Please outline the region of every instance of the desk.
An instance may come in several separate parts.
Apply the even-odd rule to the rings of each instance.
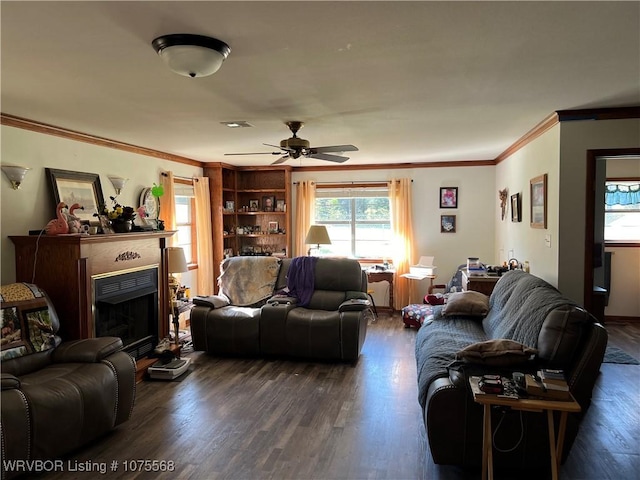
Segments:
[[[389,307],[392,313],[394,312],[394,308],[393,285],[395,273],[393,270],[375,270],[369,269],[366,270],[368,283],[372,283],[386,281],[389,283]]]
[[[483,446],[482,469],[482,480],[493,479],[493,470],[491,408],[493,405],[510,407],[515,410],[538,412],[546,411],[548,428],[552,479],[558,480],[558,469],[562,454],[568,412],[580,412],[581,407],[573,397],[567,401],[562,401],[536,398],[518,399],[506,398],[490,394],[478,393],[477,381],[481,377],[470,377],[469,381],[473,392],[474,401],[483,405]],[[554,410],[561,412],[557,441],[556,442],[553,414]]]
[[[484,294],[490,296],[497,282],[502,277],[495,275],[487,275],[487,274],[476,276],[470,276],[466,269],[461,269],[462,275],[462,291],[473,290]]]

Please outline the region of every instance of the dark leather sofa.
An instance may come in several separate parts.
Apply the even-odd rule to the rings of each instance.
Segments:
[[[511,370],[523,371],[523,367],[499,369],[467,365],[457,368],[448,368],[456,358],[456,352],[474,343],[503,338],[511,339],[538,350],[535,361],[528,368],[534,371],[540,367],[564,369],[571,392],[582,408],[582,412],[569,414],[564,445],[562,462],[566,459],[577,434],[580,423],[591,402],[592,391],[602,362],[607,342],[607,331],[586,311],[561,295],[559,291],[545,281],[518,269],[504,274],[497,283],[489,300],[489,311],[486,317],[442,316],[442,306],[435,307],[434,319],[424,323],[417,333],[415,345],[418,376],[418,398],[422,411],[431,453],[434,463],[475,467],[481,466],[483,408],[474,402],[468,384],[468,375],[476,373],[500,373],[509,376]],[[517,412],[492,415],[495,445],[500,445],[502,451],[494,451],[495,466],[530,470],[549,466],[548,426],[542,413],[526,412],[521,415]]]
[[[57,334],[60,324],[56,311],[44,292],[32,284],[14,284],[2,286],[2,387],[1,396],[2,478],[10,478],[29,471],[27,466],[11,462],[39,460],[53,461],[94,440],[130,418],[135,400],[135,360],[123,351],[121,338],[108,337],[62,342]]]
[[[313,271],[313,289],[307,306],[300,306],[299,298],[286,293],[287,275],[296,264],[295,259],[284,259],[278,262],[278,271],[270,297],[251,305],[237,305],[225,295],[231,287],[220,281],[220,293],[216,296],[194,299],[195,306],[191,312],[191,331],[194,349],[218,355],[299,357],[322,360],[357,361],[365,340],[370,307],[367,297],[367,279],[359,263],[353,259],[318,258]],[[225,271],[233,267],[233,263],[243,262],[251,265],[247,269],[254,273],[272,264],[273,260],[263,257],[234,257],[223,261],[221,279],[225,278]]]

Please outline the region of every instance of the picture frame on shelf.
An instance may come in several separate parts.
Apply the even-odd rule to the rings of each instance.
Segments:
[[[272,233],[278,233],[279,227],[279,225],[277,221],[269,221],[268,224],[268,233],[274,234]]]
[[[234,212],[235,208],[235,202],[231,200],[227,200],[226,202],[225,200],[225,209],[224,207],[225,212],[230,213]]]
[[[91,221],[94,217],[94,213],[98,213],[101,206],[105,204],[99,176],[100,175],[96,174],[49,168],[45,168],[46,174],[50,181],[52,196],[54,203],[54,209],[60,202],[64,202],[69,208],[75,203],[80,204],[84,209],[82,210],[78,209],[73,213],[81,220]]]
[[[441,215],[440,228],[440,233],[456,233],[456,215]]]
[[[521,196],[520,192],[515,194],[511,195],[511,222],[522,222],[521,203]]]
[[[98,216],[100,227],[101,229],[103,234],[113,234],[114,232],[110,221],[106,215],[100,215]]]
[[[547,173],[530,179],[530,227],[534,228],[547,229]]]
[[[263,196],[262,199],[262,210],[266,212],[273,212],[276,204],[276,200],[275,196]]]
[[[439,197],[439,208],[458,208],[458,187],[441,187]]]
[[[286,211],[286,207],[285,202],[283,199],[277,199],[276,202],[275,211],[280,212],[284,212]]]

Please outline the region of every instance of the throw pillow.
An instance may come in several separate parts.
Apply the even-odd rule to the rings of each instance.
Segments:
[[[447,316],[459,315],[464,316],[477,316],[482,317],[486,316],[489,310],[489,297],[479,292],[473,291],[464,291],[450,294],[442,311],[442,315]]]
[[[536,349],[527,346],[515,341],[507,339],[497,339],[487,341],[474,343],[457,352],[456,359],[469,363],[481,364],[489,366],[502,367],[510,367],[524,364],[528,361],[537,353]]]

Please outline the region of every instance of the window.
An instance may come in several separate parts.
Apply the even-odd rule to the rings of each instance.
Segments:
[[[604,229],[605,241],[640,241],[640,179],[633,179],[628,181],[624,180],[607,181],[605,185],[605,227]]]
[[[347,188],[325,188],[317,184],[315,210],[315,223],[327,226],[332,245],[321,245],[319,254],[326,255],[345,256],[359,258],[383,258],[391,256],[389,252],[391,237],[390,206],[387,185],[374,187],[363,187],[351,186]]]
[[[193,186],[187,181],[175,179],[175,196],[176,224],[177,232],[176,234],[177,242],[176,246],[184,248],[184,250],[188,265],[197,265],[196,231],[195,212],[195,198]]]

